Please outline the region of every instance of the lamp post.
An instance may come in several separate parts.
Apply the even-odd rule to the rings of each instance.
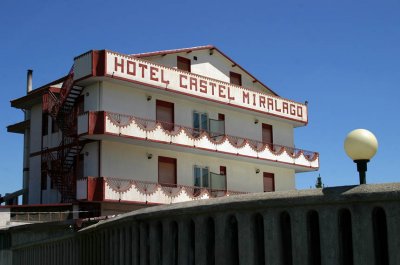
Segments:
[[[357,129],[350,132],[347,136],[344,143],[344,147],[347,154],[357,165],[357,171],[359,172],[360,184],[366,184],[366,178],[367,164],[370,160],[376,153],[378,148],[378,142],[375,136],[370,131],[363,129]]]

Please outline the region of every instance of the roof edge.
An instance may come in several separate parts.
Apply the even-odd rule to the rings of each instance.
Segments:
[[[280,97],[278,94],[269,87],[255,77],[240,65],[237,63],[218,48],[216,46],[212,45],[205,45],[203,46],[199,46],[186,48],[176,49],[165,50],[152,52],[148,52],[135,54],[129,54],[129,56],[140,58],[161,55],[173,54],[175,53],[190,52],[198,50],[212,49],[217,51],[218,52],[224,57],[229,60],[232,64],[239,68],[248,75],[268,90],[274,95]]]

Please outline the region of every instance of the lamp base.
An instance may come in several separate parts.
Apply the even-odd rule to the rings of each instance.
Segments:
[[[367,163],[370,161],[366,159],[362,159],[360,160],[354,160],[354,161],[357,165],[357,171],[359,172],[360,184],[366,184],[366,179]]]

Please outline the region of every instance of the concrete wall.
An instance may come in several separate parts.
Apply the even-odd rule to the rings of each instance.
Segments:
[[[113,142],[102,141],[101,156],[102,160],[101,167],[102,176],[158,182],[158,156],[163,156],[177,159],[177,184],[183,185],[194,186],[194,165],[209,167],[209,171],[219,174],[220,166],[226,166],[227,170],[227,190],[249,192],[263,192],[263,177],[262,172],[269,172],[275,174],[275,186],[276,190],[289,190],[295,188],[294,171],[295,170],[275,167],[261,164],[256,164],[245,162],[241,162],[231,159],[227,159],[181,152],[148,147],[144,147]],[[256,174],[255,169],[260,168],[261,173]],[[148,153],[153,155],[152,159],[147,158]]]
[[[10,208],[2,207],[0,207],[0,229],[6,226],[7,226],[8,222],[10,222]]]
[[[33,106],[31,110],[30,131],[30,152],[32,153],[36,152],[41,151],[41,147],[42,141],[41,142],[42,130],[42,106],[43,105],[40,104]]]
[[[29,204],[40,204],[41,202],[41,156],[39,155],[30,158],[30,164],[29,168],[30,168],[29,189]]]
[[[97,142],[93,142],[85,145],[81,153],[84,154],[84,176],[99,176],[99,160],[100,156],[99,151],[99,143]]]
[[[400,254],[398,250],[400,245],[399,229],[400,215],[400,183],[390,184],[352,186],[310,190],[269,193],[250,194],[203,201],[197,201],[142,209],[104,221],[81,230],[70,236],[54,234],[36,241],[28,240],[35,232],[34,226],[29,230],[32,235],[27,237],[22,237],[24,231],[18,232],[19,228],[9,232],[12,238],[13,245],[7,249],[13,251],[13,264],[186,264],[204,265],[209,264],[229,265],[233,264],[254,265],[264,264],[293,265],[315,264],[334,265],[344,264],[341,248],[348,243],[348,254],[352,257],[349,264],[359,265],[390,264],[400,264]],[[350,220],[346,228],[350,237],[349,241],[343,242],[339,219],[343,208],[349,212]],[[377,208],[381,210],[385,221],[379,224],[372,217]],[[312,227],[309,216],[312,211],[315,215],[317,220]],[[385,242],[379,242],[376,227],[380,228],[378,236],[386,235]],[[318,235],[310,237],[316,230]],[[41,235],[40,229],[36,229],[37,234]],[[379,250],[378,246],[387,245]]]

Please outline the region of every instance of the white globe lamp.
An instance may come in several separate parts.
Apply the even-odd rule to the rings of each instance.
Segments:
[[[344,148],[347,154],[357,165],[357,170],[359,173],[360,180],[360,184],[366,184],[366,178],[367,164],[370,160],[376,153],[378,148],[378,142],[374,134],[367,130],[363,129],[357,129],[350,132],[347,136],[344,143]]]

